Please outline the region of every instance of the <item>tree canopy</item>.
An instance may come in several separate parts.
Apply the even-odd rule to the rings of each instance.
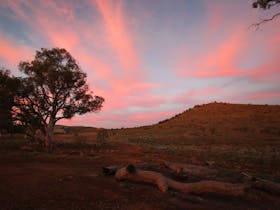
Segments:
[[[104,101],[102,97],[92,95],[86,82],[86,73],[82,71],[74,58],[64,49],[57,48],[49,49],[42,49],[36,52],[35,59],[30,62],[20,62],[19,69],[25,76],[21,80],[21,89],[20,93],[16,99],[17,106],[15,106],[15,111],[17,119],[23,124],[28,125],[34,129],[40,129],[43,134],[46,135],[45,146],[52,146],[54,125],[60,120],[65,118],[68,119],[72,118],[76,114],[81,115],[90,112],[96,112],[100,110]]]

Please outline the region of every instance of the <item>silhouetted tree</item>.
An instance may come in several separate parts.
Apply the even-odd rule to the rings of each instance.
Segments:
[[[16,94],[18,90],[20,83],[19,79],[16,78],[10,75],[10,71],[5,69],[0,69],[0,131],[1,133],[5,131],[8,132],[12,132],[14,127],[14,124],[12,116],[12,107],[15,105],[14,100]]]
[[[252,2],[252,7],[255,8],[259,8],[265,10],[273,8],[271,7],[279,6],[280,2],[280,0],[254,0],[253,4]],[[271,17],[267,19],[263,19],[263,20],[257,23],[253,24],[253,26],[258,27],[260,27],[258,26],[264,23],[272,20],[278,16],[280,16],[280,12],[278,12]]]
[[[20,95],[17,99],[17,104],[15,112],[17,117],[21,122],[23,124],[27,125],[35,130],[39,128],[45,136],[45,146],[51,149],[53,144],[53,133],[55,124],[60,120],[64,118],[68,119],[72,118],[75,114],[81,115],[90,112],[95,112],[101,110],[104,100],[101,96],[92,96],[92,92],[90,92],[86,81],[87,75],[81,70],[76,61],[65,49],[54,48],[52,49],[46,49],[42,48],[40,51],[36,51],[35,59],[30,62],[20,62],[19,66],[19,70],[25,74],[25,78],[22,79],[21,85],[21,91]]]

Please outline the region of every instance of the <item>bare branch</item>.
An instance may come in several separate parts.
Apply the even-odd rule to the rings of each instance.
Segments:
[[[52,106],[50,99],[51,98],[53,97],[47,95],[46,91],[43,85],[39,86],[41,87],[44,99],[46,103],[50,106]]]
[[[254,27],[255,27],[257,31],[260,25],[265,23],[271,21],[277,17],[280,16],[280,12],[279,12],[275,14],[270,18],[261,20],[260,22],[256,23],[253,24],[249,26],[249,28]]]

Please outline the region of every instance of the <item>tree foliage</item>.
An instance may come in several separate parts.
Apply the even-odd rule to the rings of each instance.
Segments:
[[[266,9],[270,9],[270,8],[275,6],[280,3],[280,0],[256,0],[252,3],[252,7],[255,8],[260,8],[265,10]]]
[[[19,70],[26,75],[21,81],[21,91],[17,100],[17,105],[15,108],[16,117],[24,124],[34,129],[40,129],[45,136],[46,134],[46,146],[51,146],[53,139],[53,134],[54,126],[60,119],[70,119],[76,114],[81,115],[90,112],[96,112],[100,110],[104,101],[103,97],[97,96],[92,96],[92,92],[90,92],[86,80],[87,75],[81,69],[74,58],[64,49],[55,48],[51,49],[42,49],[36,52],[36,55],[34,60],[30,62],[19,62]]]
[[[276,7],[274,6],[279,6],[280,2],[280,0],[254,0],[252,4],[252,7],[256,9],[257,8],[264,9],[262,10],[266,10]],[[266,22],[271,21],[275,18],[279,16],[280,16],[280,12],[275,13],[273,16],[269,17],[271,18],[264,19],[259,22],[252,25],[253,26],[258,27],[262,24]]]
[[[19,88],[20,83],[19,79],[15,78],[16,77],[11,76],[10,71],[5,69],[0,69],[0,120],[0,132],[6,131],[8,132],[12,132],[14,125],[12,110],[12,108],[15,104],[14,102],[14,98]]]

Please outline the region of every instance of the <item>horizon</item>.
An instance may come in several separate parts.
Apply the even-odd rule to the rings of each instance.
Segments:
[[[66,125],[58,123],[56,126],[76,127],[92,128],[99,129],[114,129],[118,130],[123,129],[130,129],[146,127],[153,126],[159,124],[164,121],[168,121],[175,117],[182,114],[187,111],[189,111],[193,109],[197,106],[204,106],[212,104],[219,104],[234,105],[238,105],[257,106],[280,106],[280,104],[259,104],[247,103],[249,104],[241,103],[231,103],[219,101],[214,101],[204,104],[197,104],[173,115],[159,121],[152,124],[148,124],[137,126],[125,127],[110,127],[112,128],[97,127],[82,125]]]
[[[204,0],[178,0],[174,1],[158,0],[151,2],[147,0],[118,0],[114,1],[88,0],[82,2],[70,1],[16,1],[0,0],[0,61],[2,66],[11,70],[13,74],[19,75],[17,68],[18,62],[33,59],[37,49],[57,47],[64,48],[77,60],[83,71],[87,73],[89,86],[95,94],[105,97],[105,104],[100,112],[77,116],[70,120],[60,120],[59,125],[111,128],[124,128],[147,126],[169,118],[196,105],[210,103],[216,101],[224,101],[231,104],[280,104],[280,66],[280,38],[279,18],[261,25],[258,30],[248,27],[262,18],[269,17],[274,11],[263,11],[252,9],[251,1],[238,0],[233,2],[229,0],[217,3]]]

